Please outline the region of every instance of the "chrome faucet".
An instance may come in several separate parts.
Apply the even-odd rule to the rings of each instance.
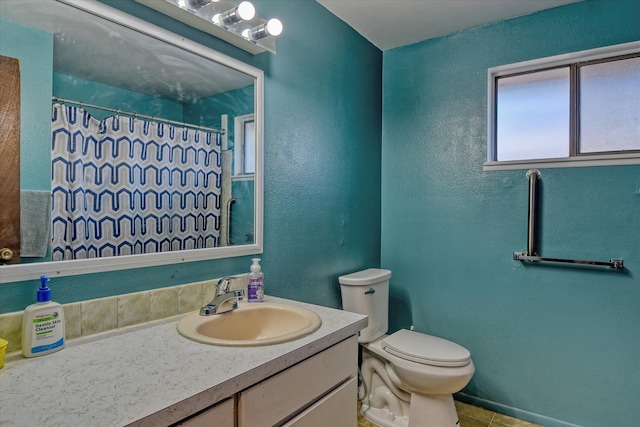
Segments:
[[[238,307],[238,300],[245,296],[244,290],[240,290],[230,291],[229,288],[232,280],[237,280],[237,277],[222,277],[215,286],[215,295],[213,300],[208,304],[201,308],[200,315],[205,316],[224,313],[234,310]]]

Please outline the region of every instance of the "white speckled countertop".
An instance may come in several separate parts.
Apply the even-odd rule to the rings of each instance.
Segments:
[[[197,343],[179,335],[175,327],[181,316],[68,342],[64,350],[44,356],[28,359],[17,355],[8,357],[4,368],[0,369],[0,425],[13,427],[43,425],[86,426],[152,426],[169,425],[210,406],[356,333],[367,324],[366,316],[329,308],[271,297],[266,298],[271,302],[287,303],[309,308],[322,318],[322,326],[315,333],[287,343],[260,347],[220,347]]]

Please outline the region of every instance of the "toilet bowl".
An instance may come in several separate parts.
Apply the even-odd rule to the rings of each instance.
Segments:
[[[414,331],[402,330],[386,336],[388,325],[388,288],[391,275],[390,270],[371,269],[339,277],[344,310],[369,315],[369,326],[360,332],[359,341],[364,352],[360,369],[363,381],[364,394],[361,411],[365,418],[383,427],[435,427],[460,426],[452,395],[466,386],[474,374],[475,369],[468,350],[451,341]]]

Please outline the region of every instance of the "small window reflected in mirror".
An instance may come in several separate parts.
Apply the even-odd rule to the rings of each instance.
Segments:
[[[251,175],[255,173],[255,122],[253,113],[235,117],[235,131],[236,129],[234,152],[234,175]]]

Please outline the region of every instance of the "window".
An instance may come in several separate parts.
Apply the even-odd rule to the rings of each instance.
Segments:
[[[558,167],[621,164],[640,164],[640,42],[625,44],[498,67],[489,69],[488,157],[484,170],[538,167]]]
[[[496,160],[501,161],[531,159],[569,157],[569,121],[570,99],[569,68],[562,68],[511,76],[500,77],[497,81]]]
[[[580,87],[579,109],[580,124],[579,129],[581,153],[610,152],[632,150],[640,151],[640,56],[606,62],[587,65],[579,67]]]
[[[234,160],[234,176],[254,175],[255,171],[255,125],[253,113],[246,115],[235,117],[234,123],[235,135]]]

